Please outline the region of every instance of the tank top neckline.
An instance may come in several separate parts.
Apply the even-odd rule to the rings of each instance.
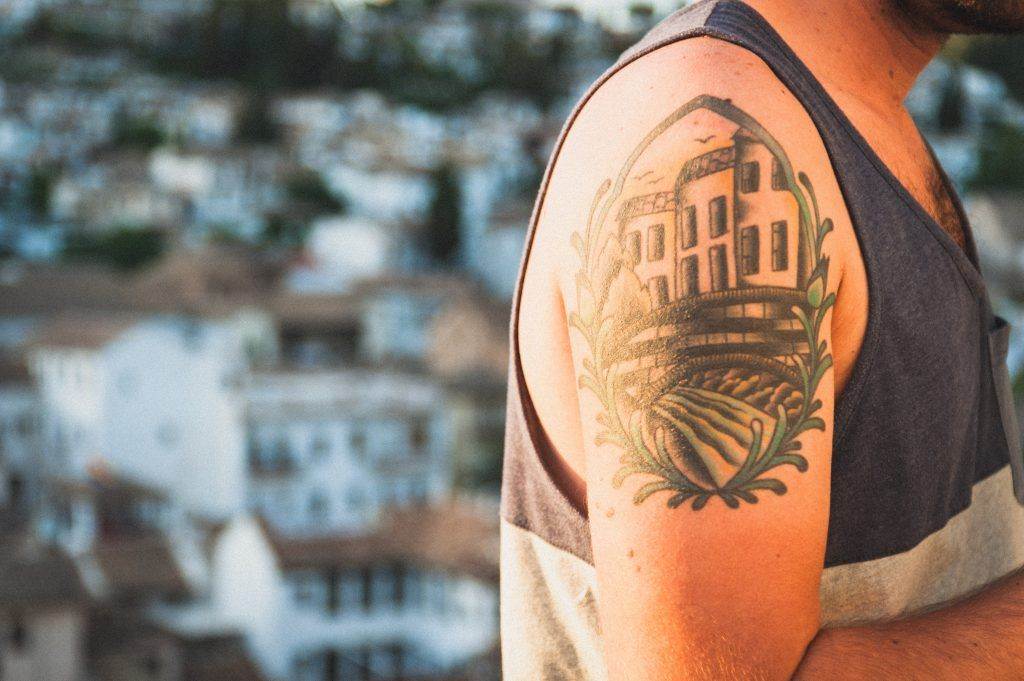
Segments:
[[[801,59],[764,16],[742,0],[705,0],[716,3],[715,12],[732,10],[751,22],[742,26],[749,30],[751,23],[762,30],[766,39],[772,42],[791,67],[798,71],[820,101],[836,120],[839,125],[900,199],[906,204],[949,255],[953,263],[961,273],[966,283],[983,307],[988,307],[987,290],[980,268],[973,232],[961,199],[927,139],[919,132],[945,190],[953,202],[964,233],[965,247],[961,247],[925,208],[922,204],[881,158],[859,129],[849,118],[808,65]],[[769,68],[776,70],[770,63]]]

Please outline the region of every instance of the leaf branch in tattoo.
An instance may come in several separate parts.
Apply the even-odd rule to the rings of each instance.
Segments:
[[[600,400],[598,444],[609,443],[623,451],[614,486],[636,475],[647,478],[634,495],[635,504],[664,491],[670,508],[689,502],[698,511],[717,496],[730,508],[757,502],[759,492],[786,493],[787,487],[770,472],[788,464],[803,473],[809,467],[798,438],[808,430],[825,430],[815,393],[833,361],[821,333],[824,320],[836,297],[828,292],[829,259],[821,252],[833,222],[821,218],[812,184],[804,173],[796,175],[782,147],[758,122],[727,100],[702,95],[674,112],[644,139],[630,156],[614,183],[606,181],[597,192],[585,230],[571,238],[579,260],[576,308],[568,321],[584,338],[591,355],[584,359],[580,385]],[[700,151],[693,158],[675,160],[681,142]],[[679,167],[674,176],[663,172],[673,161]]]

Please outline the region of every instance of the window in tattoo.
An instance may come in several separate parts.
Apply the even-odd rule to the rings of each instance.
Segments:
[[[760,186],[760,164],[756,161],[745,162],[741,167],[740,181],[742,193],[753,193],[758,191]]]
[[[679,264],[680,269],[679,280],[682,286],[681,297],[688,297],[700,294],[698,256],[695,254],[686,257],[681,260]]]
[[[728,265],[726,247],[723,243],[710,247],[709,252],[710,265],[711,287],[711,291],[721,291],[728,288]]]
[[[787,221],[782,221],[774,222],[772,226],[772,265],[773,271],[784,271],[788,269],[788,228]]]
[[[760,257],[760,249],[759,228],[755,226],[744,227],[741,233],[741,257],[742,273],[745,275],[754,275],[759,273]]]
[[[697,211],[695,205],[689,205],[684,208],[680,215],[681,219],[678,222],[679,233],[677,239],[683,248],[691,248],[695,246],[697,242]]]
[[[725,234],[727,230],[727,199],[723,196],[718,196],[710,201],[710,237],[717,237]]]
[[[772,178],[771,182],[773,191],[784,191],[788,189],[785,170],[783,166],[776,157],[772,162]]]
[[[663,224],[657,224],[649,227],[648,234],[648,257],[649,261],[659,261],[663,259],[665,254],[665,229]]]

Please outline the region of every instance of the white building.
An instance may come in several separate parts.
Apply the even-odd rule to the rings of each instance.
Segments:
[[[288,277],[288,287],[293,291],[305,294],[341,293],[346,291],[358,280],[382,275],[393,263],[395,257],[397,228],[379,222],[356,217],[329,216],[316,219],[311,226],[306,246],[307,260],[292,270]]]
[[[497,638],[497,562],[496,509],[481,509],[463,504],[451,503],[390,513],[374,530],[358,536],[317,539],[282,538],[252,519],[240,518],[220,535],[213,557],[213,603],[224,620],[243,630],[270,678],[317,681],[327,678],[384,681],[403,678],[443,679],[493,653]]]
[[[186,509],[203,516],[222,517],[236,512],[243,507],[245,470],[241,389],[246,363],[242,337],[230,321],[167,316],[142,319],[110,317],[64,317],[44,328],[30,352],[30,366],[38,386],[42,408],[42,439],[47,452],[48,473],[82,478],[97,463],[119,474],[168,491]]]
[[[421,363],[429,351],[432,323],[444,306],[476,292],[476,287],[457,276],[425,275],[396,276],[379,277],[361,282],[355,289],[361,303],[361,349],[365,360],[373,364],[392,363]]]
[[[278,531],[293,535],[312,535],[362,530],[385,507],[435,502],[449,494],[451,483],[447,433],[445,429],[443,393],[435,382],[418,375],[358,369],[324,371],[280,370],[255,372],[246,394],[246,419],[248,435],[248,507],[266,519]]]

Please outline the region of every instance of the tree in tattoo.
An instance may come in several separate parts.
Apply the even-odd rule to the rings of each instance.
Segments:
[[[655,493],[668,492],[667,505],[675,509],[690,500],[695,511],[717,496],[730,508],[758,501],[758,492],[786,493],[787,487],[770,472],[785,464],[806,472],[809,463],[801,453],[800,435],[810,430],[825,430],[816,390],[833,361],[820,331],[835,294],[828,293],[828,260],[821,248],[833,222],[821,218],[812,184],[804,173],[796,175],[782,147],[758,122],[727,100],[702,95],[680,108],[653,130],[632,153],[614,182],[606,181],[596,194],[585,231],[571,237],[579,259],[576,308],[569,320],[588,345],[579,384],[600,400],[598,444],[610,443],[621,450],[621,466],[612,482],[617,488],[633,475],[647,478],[633,498],[638,505]],[[682,146],[699,150],[695,157],[679,160],[675,155]],[[675,176],[663,172],[674,164]]]

